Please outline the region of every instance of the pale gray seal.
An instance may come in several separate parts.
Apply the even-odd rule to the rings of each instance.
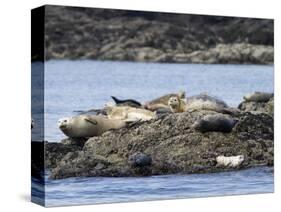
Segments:
[[[92,115],[78,115],[78,116],[63,118],[59,119],[58,124],[59,129],[67,136],[71,138],[87,138],[95,136],[98,136],[107,131],[111,129],[117,129],[125,126],[126,124],[124,121],[120,120],[111,120],[105,117],[100,115],[96,116]]]
[[[238,121],[237,119],[234,119],[225,115],[221,114],[218,113],[218,114],[207,115],[200,119],[195,122],[192,126],[194,129],[203,133],[207,132],[211,132],[211,131],[228,133],[232,131],[232,129]]]
[[[244,100],[248,102],[266,102],[270,100],[274,95],[273,93],[259,92],[255,92],[251,94],[249,94],[243,97]]]
[[[186,111],[188,111],[193,112],[191,111],[209,110],[214,111],[219,113],[232,114],[239,113],[239,110],[235,108],[228,107],[228,106],[225,102],[221,100],[216,97],[210,96],[206,94],[198,94],[200,95],[195,95],[187,98],[185,103],[186,105]]]
[[[107,115],[109,119],[119,119],[123,120],[127,122],[134,121],[147,121],[156,118],[156,113],[149,110],[138,108],[131,107],[125,106],[112,106],[114,107],[107,106],[105,109]]]

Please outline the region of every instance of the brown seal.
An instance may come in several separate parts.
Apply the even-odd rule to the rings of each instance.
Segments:
[[[150,101],[144,104],[144,108],[153,111],[158,111],[156,110],[165,108],[169,109],[170,108],[168,102],[169,104],[169,99],[172,97],[177,97],[181,99],[184,99],[185,97],[185,92],[183,91],[181,91],[178,93],[167,94],[165,95]]]

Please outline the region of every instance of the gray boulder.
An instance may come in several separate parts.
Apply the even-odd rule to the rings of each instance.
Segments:
[[[249,112],[266,113],[272,116],[274,115],[274,96],[267,101],[262,102],[258,101],[246,101],[246,100],[239,104],[238,108],[242,111]]]

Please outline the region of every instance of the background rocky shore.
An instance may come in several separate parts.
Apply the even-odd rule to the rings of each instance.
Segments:
[[[46,59],[83,59],[160,62],[191,63],[228,63],[241,64],[245,63],[256,64],[272,64],[274,52],[273,47],[273,20],[265,19],[233,18],[227,17],[158,13],[83,8],[50,6],[46,6],[45,33]],[[39,60],[38,55],[32,55],[32,60]]]
[[[201,133],[196,131],[191,127],[198,118],[208,114],[215,113],[208,111],[190,112],[162,115],[156,119],[146,122],[140,123],[116,130],[109,131],[100,136],[87,139],[76,140],[66,139],[59,143],[51,143],[45,142],[45,167],[51,171],[50,177],[54,179],[81,176],[141,176],[180,173],[205,173],[245,168],[263,165],[273,166],[274,156],[274,147],[273,138],[274,134],[273,117],[273,98],[267,102],[257,103],[253,106],[254,102],[242,102],[240,107],[242,111],[234,117],[239,120],[230,133],[212,132]],[[216,157],[222,155],[227,156],[244,155],[245,159],[241,165],[235,168],[226,166],[222,167],[217,165],[216,161]],[[32,142],[33,149],[39,148],[38,142]],[[34,163],[33,165],[34,169],[38,169]]]

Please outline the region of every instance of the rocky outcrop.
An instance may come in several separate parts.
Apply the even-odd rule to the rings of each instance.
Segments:
[[[141,12],[118,10],[109,10],[85,8],[46,6],[45,12],[46,16],[45,21],[45,33],[46,59],[84,59],[109,60],[160,62],[193,63],[253,63],[264,64],[273,63],[273,20],[265,19],[234,18],[228,17],[158,13]],[[31,57],[36,60],[36,56]]]
[[[239,104],[238,108],[243,111],[249,112],[250,111],[255,112],[266,113],[271,115],[272,117],[274,113],[274,97],[273,97],[268,101],[261,102],[253,101],[243,101],[243,102]]]
[[[84,139],[78,139],[74,140],[69,138],[68,139],[64,139],[59,143],[53,143],[45,142],[45,163],[46,167],[51,168],[55,168],[57,165],[67,153],[72,152],[83,150],[82,149],[86,140]]]
[[[247,63],[258,64],[269,64],[273,63],[274,51],[272,46],[256,45],[249,44],[243,43],[239,43],[237,44],[220,44],[212,48],[205,50],[201,50],[195,51],[189,54],[179,54],[171,55],[171,59],[173,62],[204,63],[221,63],[226,64],[224,63],[239,64]]]
[[[84,143],[87,141],[84,139],[78,139],[74,140],[69,138],[67,138],[58,143],[52,143],[45,141],[31,141],[31,173],[32,177],[39,179],[44,179],[46,169],[51,169],[57,167],[57,166],[64,157],[70,152],[80,151],[83,149]]]
[[[273,165],[273,156],[274,152],[273,137],[273,117],[265,113],[260,113],[242,112],[235,117],[238,121],[230,133],[214,132],[201,133],[193,129],[192,125],[195,121],[204,116],[216,112],[204,111],[199,112],[170,114],[162,115],[156,119],[149,121],[128,126],[124,128],[109,131],[100,136],[91,138],[84,144],[83,148],[69,149],[63,152],[64,156],[60,155],[48,165],[51,170],[51,178],[56,179],[79,176],[141,176],[180,173],[204,173],[230,170],[251,167],[259,165]],[[217,166],[216,157],[221,155],[230,156],[243,155],[245,159],[242,164],[237,167],[227,167]],[[47,148],[47,155],[56,158],[56,153],[51,155],[51,148]],[[56,151],[62,153],[60,146]]]

